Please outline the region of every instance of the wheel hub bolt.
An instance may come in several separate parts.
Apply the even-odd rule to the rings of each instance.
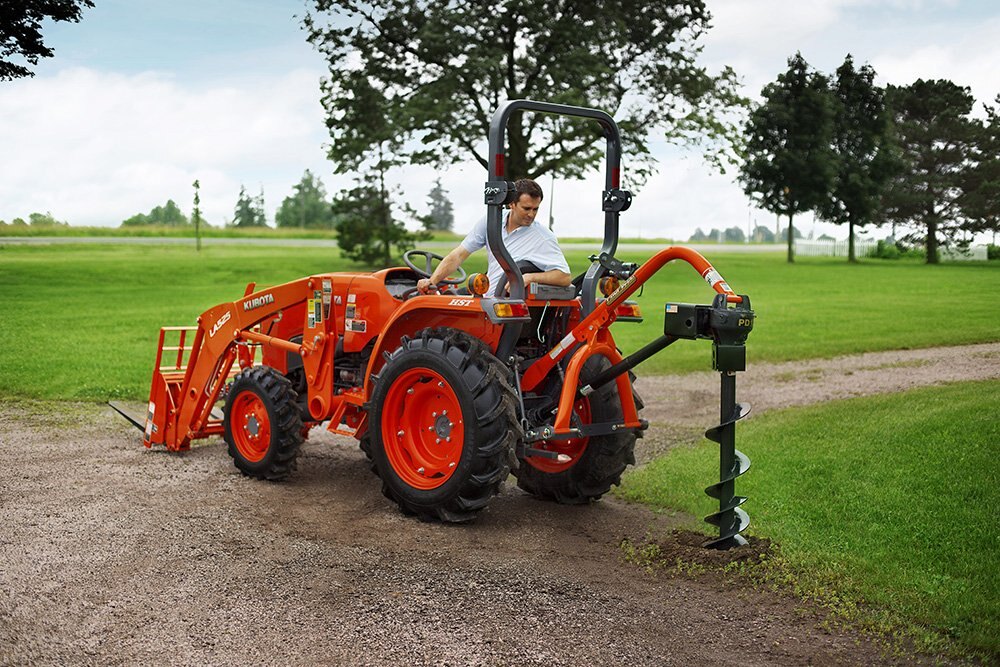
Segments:
[[[417,472],[419,473],[417,474],[424,475],[425,473],[425,469],[424,467],[420,467]]]

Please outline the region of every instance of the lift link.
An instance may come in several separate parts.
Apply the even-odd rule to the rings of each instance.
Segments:
[[[750,468],[750,459],[735,448],[735,423],[750,413],[750,406],[736,403],[736,373],[746,369],[745,341],[753,326],[754,316],[748,295],[741,295],[741,302],[732,308],[728,306],[726,296],[721,294],[716,296],[711,306],[676,303],[666,303],[664,333],[667,337],[691,339],[705,338],[713,341],[713,368],[721,374],[720,423],[706,432],[706,437],[720,444],[720,481],[706,488],[706,493],[719,501],[719,510],[704,519],[719,528],[719,536],[702,543],[704,547],[722,549],[745,545],[747,541],[739,534],[749,526],[749,517],[740,507],[748,498],[735,495],[735,479]]]

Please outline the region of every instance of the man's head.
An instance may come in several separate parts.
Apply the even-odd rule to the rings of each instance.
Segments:
[[[510,205],[510,215],[508,221],[508,229],[512,230],[517,227],[525,227],[532,224],[538,212],[543,196],[542,188],[534,181],[529,179],[520,179],[515,182],[515,191],[518,196],[517,200]]]

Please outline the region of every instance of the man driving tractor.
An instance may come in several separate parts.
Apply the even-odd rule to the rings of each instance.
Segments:
[[[515,182],[516,201],[510,204],[504,222],[502,234],[505,245],[514,260],[522,270],[525,287],[534,282],[551,285],[568,286],[572,279],[567,262],[559,246],[555,235],[543,225],[535,221],[543,196],[543,190],[534,180],[521,179]],[[463,241],[442,260],[430,277],[419,280],[417,286],[420,292],[425,294],[437,288],[437,283],[446,278],[462,264],[472,253],[487,246],[487,222],[484,216],[476,224]],[[492,252],[488,250],[488,263],[487,274],[491,286],[497,285],[504,277],[504,272]]]

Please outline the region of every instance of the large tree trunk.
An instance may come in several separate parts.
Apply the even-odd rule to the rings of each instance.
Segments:
[[[380,219],[382,235],[383,257],[382,267],[389,267],[391,259],[390,239],[388,198],[385,186],[385,164],[383,160],[383,151],[381,143],[379,146],[379,185],[380,207]]]
[[[787,259],[788,263],[794,263],[794,237],[793,214],[789,213],[789,220],[787,246]]]
[[[509,119],[506,135],[507,139],[505,167],[505,172],[507,180],[516,180],[528,177],[527,150],[527,139],[524,134],[523,119],[523,112],[515,112]]]
[[[937,222],[934,218],[930,218],[927,222],[926,253],[927,253],[926,264],[939,264],[938,247],[938,241],[936,236]]]
[[[848,263],[857,263],[855,248],[854,229],[854,222],[852,217],[848,215],[848,225],[849,229],[848,242]]]

